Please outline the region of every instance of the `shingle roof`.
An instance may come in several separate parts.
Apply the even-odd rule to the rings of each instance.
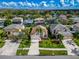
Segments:
[[[10,31],[14,29],[24,29],[24,26],[20,24],[12,24],[4,28],[5,31]]]

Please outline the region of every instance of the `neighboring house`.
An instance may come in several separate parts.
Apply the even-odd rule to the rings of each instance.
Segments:
[[[67,16],[62,14],[58,17],[63,20],[67,20]]]
[[[72,19],[74,23],[79,23],[79,17],[75,17],[77,16],[70,18],[71,19]]]
[[[14,17],[12,20],[13,24],[23,24],[23,18],[19,17]]]
[[[0,28],[3,28],[4,27],[4,23],[6,19],[4,18],[0,18]]]
[[[38,26],[33,27],[31,33],[31,35],[38,35],[42,38],[48,38],[48,30],[46,29],[47,28],[41,25],[36,25]],[[41,30],[41,33],[37,31],[38,29]]]
[[[25,27],[23,25],[19,24],[12,24],[4,28],[4,30],[7,34],[8,38],[12,37],[13,36],[19,36],[17,35],[22,34],[22,31]]]
[[[71,34],[69,27],[68,29],[65,25],[59,24],[53,24],[50,26],[50,30],[52,34],[53,35],[62,34],[64,37],[64,39],[69,39],[73,38],[72,33]]]
[[[35,20],[34,18],[34,23],[36,24],[40,24],[38,25],[43,24],[44,24],[45,20],[44,18],[36,18]]]
[[[33,20],[29,19],[25,20],[23,22],[24,25],[32,24],[33,22]]]
[[[45,20],[46,23],[51,24],[58,24],[58,19],[53,19],[49,20]]]
[[[72,28],[73,28],[73,31],[78,32],[79,32],[79,23],[75,23],[77,24],[74,24]]]

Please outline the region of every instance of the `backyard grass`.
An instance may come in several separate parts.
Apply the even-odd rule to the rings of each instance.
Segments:
[[[28,50],[17,50],[16,55],[19,56],[26,56],[28,54]]]
[[[79,47],[79,39],[75,39],[74,41]]]
[[[30,46],[30,40],[26,40],[28,39],[24,40],[26,39],[22,40],[19,46],[19,48],[29,48]]]
[[[40,56],[49,56],[62,55],[67,55],[67,51],[63,50],[60,51],[60,50],[55,51],[57,50],[40,50]]]
[[[41,42],[40,40],[39,47],[42,48],[65,48],[63,44],[61,43],[56,43],[51,40],[42,40]]]
[[[0,48],[2,48],[3,47],[5,42],[3,41],[5,40],[0,39]]]

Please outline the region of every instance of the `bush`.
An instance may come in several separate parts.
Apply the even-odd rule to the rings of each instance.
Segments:
[[[6,20],[5,19],[4,26],[7,26],[13,23],[12,22],[11,20]]]

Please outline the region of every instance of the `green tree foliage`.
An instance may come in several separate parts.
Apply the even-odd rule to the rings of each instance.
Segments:
[[[4,25],[4,26],[8,26],[8,25],[12,24],[12,21],[8,19],[9,20],[5,20]]]
[[[73,35],[75,36],[73,37],[79,39],[79,32],[75,32]]]

